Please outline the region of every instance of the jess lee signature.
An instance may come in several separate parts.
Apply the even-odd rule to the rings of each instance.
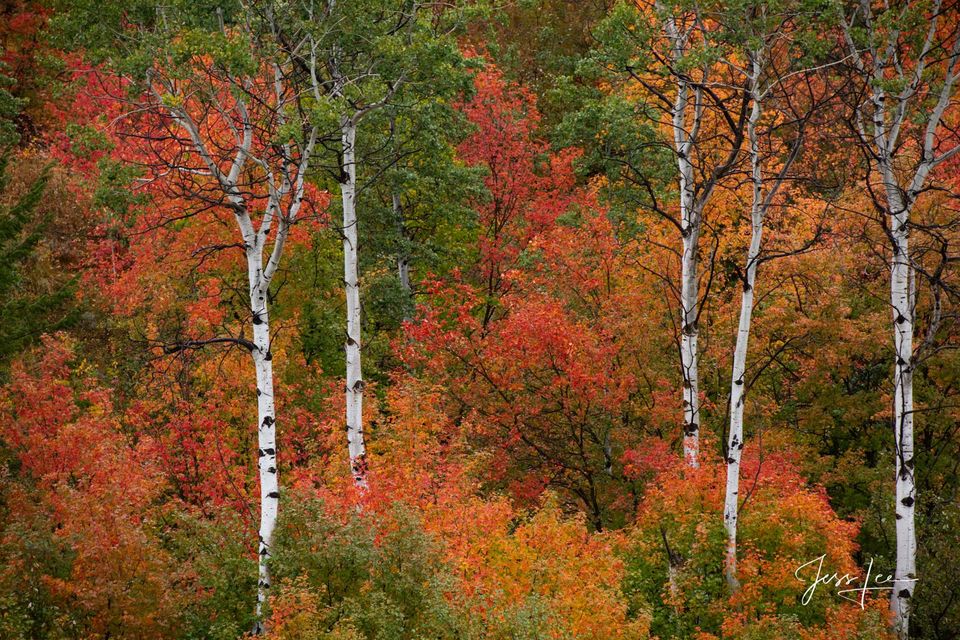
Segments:
[[[864,609],[867,592],[882,591],[893,591],[895,580],[892,575],[878,574],[872,577],[873,565],[873,558],[868,562],[866,569],[866,575],[862,577],[857,575],[833,573],[825,573],[823,566],[826,553],[796,568],[794,576],[800,581],[809,584],[802,597],[801,604],[807,605],[820,585],[833,585],[836,589],[836,595],[840,597],[859,604]],[[916,578],[902,580],[901,582],[916,582]],[[800,575],[806,568],[808,576]],[[860,586],[850,586],[856,584]]]

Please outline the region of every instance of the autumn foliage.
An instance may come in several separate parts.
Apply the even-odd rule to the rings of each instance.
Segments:
[[[614,113],[589,137],[570,134],[590,113],[582,84],[607,96],[623,91],[631,118],[645,118],[658,135],[670,127],[648,115],[656,91],[609,85],[570,61],[587,55],[585,34],[552,31],[534,70],[513,67],[513,48],[540,22],[520,3],[500,48],[481,49],[465,35],[459,97],[441,106],[402,92],[359,133],[365,424],[369,488],[355,487],[347,458],[344,425],[342,231],[338,225],[339,137],[322,140],[302,198],[309,206],[293,226],[269,297],[281,500],[268,604],[260,618],[268,640],[638,640],[650,638],[819,640],[891,638],[885,591],[845,600],[827,583],[805,602],[810,562],[822,557],[825,571],[860,576],[871,561],[886,574],[894,562],[888,367],[885,230],[874,223],[863,181],[796,180],[778,196],[763,233],[777,259],[763,263],[756,289],[748,371],[747,443],[740,471],[737,591],[724,581],[724,491],[730,372],[743,282],[742,259],[751,236],[748,173],[731,171],[710,201],[701,249],[701,464],[691,469],[682,459],[678,227],[644,198],[674,195],[672,164],[655,175],[638,199],[622,198],[622,173],[598,170],[598,158],[623,160],[607,139],[620,131]],[[65,53],[42,34],[58,11],[16,1],[0,18],[4,74],[18,99],[8,178],[0,179],[0,212],[7,214],[38,179],[47,180],[36,218],[19,231],[33,249],[17,259],[9,296],[69,301],[0,365],[0,639],[241,639],[255,629],[259,522],[257,381],[250,353],[249,276],[232,205],[169,113],[131,108],[142,95],[93,51]],[[930,452],[922,475],[921,548],[915,623],[929,639],[955,637],[960,620],[955,603],[958,444],[956,391],[960,384],[955,335],[956,160],[950,160],[919,209],[926,234],[918,244],[918,323],[936,345],[916,369],[918,438]],[[170,56],[211,74],[180,87],[226,173],[238,136],[236,75],[185,35]],[[268,211],[268,174],[290,164],[282,145],[300,134],[286,124],[301,104],[266,81],[243,86],[252,99],[253,145],[266,161],[248,164],[238,179],[256,221]],[[463,187],[436,231],[450,245],[385,255],[422,232],[401,210],[447,179],[416,155],[429,152],[477,182]],[[402,109],[448,109],[462,130],[437,133]],[[406,260],[414,281],[401,303],[376,289]],[[843,151],[820,140],[819,157],[797,161],[812,176],[818,162],[851,172]],[[663,150],[636,133],[621,133],[653,162]],[[360,108],[372,97],[349,89],[336,99]],[[311,122],[335,130],[336,118],[319,109]],[[555,2],[534,2],[564,24]],[[414,129],[409,149],[392,136]],[[226,27],[222,55],[236,53]],[[253,67],[268,80],[274,68]]]

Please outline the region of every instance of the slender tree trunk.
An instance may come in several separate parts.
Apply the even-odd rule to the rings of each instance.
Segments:
[[[405,255],[401,254],[397,256],[398,279],[404,292],[408,297],[412,294],[410,282],[409,267],[409,263],[408,259]]]
[[[673,599],[675,608],[679,613],[680,591],[679,583],[680,571],[684,563],[683,557],[672,549],[667,538],[665,527],[661,526],[660,530],[667,557],[668,565],[667,581],[671,597]]]
[[[699,467],[699,438],[700,412],[698,362],[698,299],[699,295],[698,264],[700,225],[700,213],[694,203],[691,183],[693,166],[681,159],[681,177],[680,181],[681,197],[682,250],[681,265],[681,324],[680,349],[682,380],[682,400],[684,415],[684,455],[688,465],[694,468]]]
[[[914,316],[913,293],[911,284],[912,270],[909,249],[909,204],[905,203],[889,172],[884,172],[891,177],[886,189],[890,208],[890,234],[893,252],[891,266],[891,299],[895,356],[894,379],[894,421],[896,485],[895,505],[896,539],[896,564],[891,603],[896,630],[900,638],[906,639],[908,635],[910,608],[916,577],[916,544],[915,513],[916,491],[914,472],[913,395],[913,348]]]
[[[737,530],[739,503],[739,479],[740,465],[744,443],[744,406],[746,390],[745,372],[752,317],[756,276],[761,248],[764,216],[762,165],[756,128],[761,114],[761,103],[755,91],[752,109],[748,124],[748,137],[751,162],[752,197],[751,218],[751,238],[746,261],[731,381],[729,429],[727,447],[724,521],[727,537],[725,572],[726,581],[731,592],[739,590],[739,582],[737,578]]]
[[[412,295],[412,291],[409,272],[409,257],[408,257],[405,244],[407,240],[402,207],[399,194],[393,192],[392,197],[392,206],[400,244],[397,255],[397,260],[398,276],[401,287],[408,298]]]
[[[358,274],[358,223],[355,206],[356,194],[356,158],[355,153],[356,125],[348,118],[342,125],[342,149],[341,186],[343,217],[344,281],[346,295],[347,333],[345,348],[346,358],[346,426],[351,473],[358,488],[367,489],[367,466],[365,454],[362,414],[363,390],[364,385],[361,369],[361,316]]]
[[[873,51],[868,65],[855,44],[852,20],[844,23],[844,34],[852,60],[868,86],[871,109],[858,108],[857,118],[861,143],[869,145],[882,178],[888,216],[888,234],[892,248],[890,290],[895,359],[894,365],[893,422],[895,461],[895,495],[896,565],[890,603],[897,635],[903,640],[909,637],[909,617],[916,578],[916,543],[915,512],[916,498],[913,420],[913,391],[915,308],[915,274],[909,248],[910,214],[931,170],[960,152],[960,144],[946,150],[940,145],[951,136],[940,131],[944,116],[952,103],[954,86],[960,74],[960,41],[955,32],[945,32],[937,22],[946,14],[938,0],[927,8],[926,36],[921,45],[895,28],[882,56]],[[899,152],[912,154],[916,147],[899,139],[902,132],[913,125],[920,125],[923,130],[919,161],[906,189],[902,189],[893,165]],[[872,3],[863,2],[860,9],[867,35],[872,42],[881,33],[874,27],[885,23],[874,18]],[[862,123],[873,122],[872,136],[867,136]],[[899,90],[890,90],[889,80],[898,80]],[[945,63],[940,77],[936,66]],[[900,50],[900,42],[910,43]]]
[[[392,209],[398,238],[397,263],[398,278],[402,289],[408,301],[412,299],[412,292],[409,271],[409,257],[407,253],[407,237],[403,214],[403,209],[400,195],[395,188],[392,192]],[[392,117],[390,123],[390,132],[392,138],[395,134],[396,118]],[[405,305],[403,319],[409,320],[409,314]]]
[[[259,575],[256,614],[257,620],[255,632],[260,633],[265,631],[262,618],[271,583],[268,562],[279,507],[279,488],[276,449],[276,431],[272,359],[267,301],[267,283],[262,276],[262,246],[248,246],[247,255],[254,347],[251,351],[256,371],[258,418],[258,464],[260,487],[260,516],[258,558]],[[262,241],[257,233],[257,241]]]
[[[694,191],[695,172],[691,156],[696,133],[699,128],[699,93],[694,93],[694,122],[688,128],[687,113],[690,100],[688,83],[680,81],[672,112],[673,133],[679,178],[680,222],[682,239],[680,311],[680,352],[682,383],[682,403],[684,415],[684,457],[689,466],[695,468],[699,467],[699,429],[700,417],[698,359],[698,299],[699,295],[698,260],[702,204],[697,201]],[[668,20],[665,27],[674,47],[674,55],[678,60],[682,55],[682,47],[675,23]]]
[[[316,126],[311,129],[298,161],[294,161],[293,146],[282,142],[283,160],[272,169],[269,162],[253,154],[254,128],[244,99],[237,99],[234,109],[242,124],[238,146],[230,153],[233,157],[229,170],[225,172],[217,161],[222,155],[223,147],[208,144],[201,133],[202,129],[184,107],[163,108],[180,126],[192,145],[192,149],[203,163],[232,208],[244,246],[248,273],[248,288],[253,340],[248,344],[255,367],[258,422],[258,468],[260,488],[260,521],[258,535],[258,588],[253,633],[258,634],[266,631],[263,617],[271,583],[269,564],[280,499],[276,436],[276,421],[270,328],[268,308],[270,282],[279,267],[290,226],[294,223],[304,200],[305,180],[317,135]],[[245,165],[252,159],[266,170],[267,203],[258,229],[253,223],[245,200],[251,185],[241,183]],[[279,65],[273,64],[277,114],[280,126],[285,123],[284,112],[285,95]],[[276,232],[266,265],[262,261],[272,226],[276,226]],[[150,79],[148,88],[162,105],[166,103]],[[247,91],[246,82],[232,86]],[[275,171],[280,173],[279,180],[275,180]]]

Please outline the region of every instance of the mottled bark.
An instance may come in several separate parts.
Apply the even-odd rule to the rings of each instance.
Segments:
[[[308,133],[306,141],[296,148],[293,143],[282,143],[283,155],[279,162],[272,162],[255,152],[253,142],[253,126],[244,100],[238,100],[230,113],[218,103],[221,114],[238,119],[242,124],[228,170],[222,170],[223,159],[214,156],[213,147],[202,135],[201,128],[185,108],[169,108],[168,112],[186,133],[193,151],[199,155],[215,185],[220,189],[234,216],[243,244],[247,266],[250,319],[253,337],[252,342],[233,340],[249,348],[254,363],[256,384],[258,449],[257,454],[260,489],[260,522],[258,536],[258,583],[254,634],[267,631],[262,618],[271,583],[268,563],[279,507],[279,483],[271,341],[268,306],[270,284],[280,264],[290,227],[296,220],[304,199],[305,180],[318,133],[315,128]],[[242,182],[246,163],[256,164],[265,173],[266,205],[259,226],[255,225],[247,202],[249,185]],[[282,126],[285,121],[282,114],[286,97],[279,68],[274,67],[278,125]],[[161,92],[151,84],[149,88],[160,104],[164,103]],[[275,229],[272,248],[266,251],[270,236]],[[174,93],[173,86],[161,84],[166,92]]]
[[[343,219],[344,282],[346,298],[347,334],[345,346],[346,362],[346,428],[351,472],[356,486],[362,489],[367,488],[367,471],[362,414],[363,392],[364,385],[361,367],[361,313],[358,274],[358,222],[356,212],[356,158],[355,154],[356,126],[352,120],[345,119],[341,127],[342,139],[341,193],[342,199]]]
[[[914,473],[913,366],[913,337],[915,317],[911,280],[913,276],[909,245],[909,207],[902,199],[898,189],[892,186],[887,189],[887,198],[891,205],[890,224],[890,237],[892,246],[890,296],[893,320],[892,328],[895,348],[893,410],[895,449],[895,491],[896,563],[891,603],[900,637],[906,637],[909,627],[910,603],[916,580],[916,534],[915,519],[916,487]]]
[[[276,452],[276,420],[274,398],[272,356],[270,344],[270,329],[267,302],[267,284],[261,276],[262,252],[255,247],[248,247],[247,252],[248,271],[250,284],[250,306],[252,317],[254,347],[251,352],[256,371],[258,419],[258,466],[260,486],[260,505],[261,511],[258,550],[258,592],[256,612],[257,619],[261,620],[271,583],[268,562],[279,507],[279,482]]]
[[[683,416],[684,420],[684,456],[688,465],[695,468],[699,466],[699,445],[700,411],[698,364],[699,355],[698,348],[698,314],[699,310],[698,261],[700,226],[699,215],[688,210],[683,217],[680,312],[681,316],[680,354],[681,358]]]
[[[759,62],[755,57],[751,82],[752,106],[747,125],[749,151],[751,164],[752,202],[751,209],[751,236],[743,277],[739,319],[734,354],[731,380],[729,429],[726,458],[726,482],[724,516],[724,524],[727,535],[725,577],[729,589],[734,592],[740,588],[737,573],[737,529],[739,510],[739,478],[741,458],[744,445],[744,407],[746,392],[746,364],[752,317],[757,270],[760,257],[764,219],[766,212],[763,191],[763,169],[757,129],[762,112],[762,103],[758,87],[759,77]]]
[[[698,364],[699,268],[699,243],[705,199],[695,197],[695,169],[692,158],[703,114],[702,87],[693,87],[686,77],[676,76],[677,91],[671,111],[673,146],[677,158],[681,241],[680,331],[679,340],[682,385],[681,398],[683,410],[683,444],[685,460],[689,466],[695,468],[699,466],[699,444],[700,410]],[[665,19],[664,28],[671,47],[670,57],[677,63],[683,58],[689,34],[681,32],[674,17]]]
[[[405,72],[390,80],[382,78],[386,89],[380,100],[366,104],[342,115],[340,121],[341,144],[340,153],[340,185],[343,215],[344,283],[346,303],[346,339],[345,343],[346,377],[345,395],[346,407],[346,429],[350,467],[355,486],[364,492],[368,486],[368,472],[365,447],[362,412],[364,384],[361,366],[362,343],[361,338],[361,309],[358,270],[358,221],[356,211],[357,186],[356,181],[356,141],[358,125],[366,114],[385,107],[405,82]],[[313,40],[310,36],[311,52],[308,65],[311,71],[311,83],[313,94],[318,103],[324,101],[325,95],[338,100],[344,98],[345,89],[353,82],[364,83],[364,79],[377,76],[366,70],[359,72],[359,77],[352,77],[344,68],[344,54],[339,46],[333,45],[325,66],[331,77],[331,83],[321,80]],[[336,7],[336,0],[327,0],[328,13],[332,15]],[[415,2],[413,14],[420,9]],[[354,105],[348,98],[344,103]]]
[[[960,152],[960,144],[944,149],[940,132],[945,112],[953,99],[954,87],[960,71],[960,39],[954,31],[952,45],[943,40],[941,2],[935,0],[927,13],[926,34],[920,47],[905,46],[900,31],[893,29],[887,35],[877,31],[878,21],[871,4],[863,2],[843,24],[844,34],[852,64],[868,87],[867,100],[857,107],[855,128],[884,184],[876,202],[885,209],[891,250],[890,291],[894,352],[893,426],[895,461],[896,564],[890,604],[894,619],[894,629],[901,640],[908,639],[911,603],[917,578],[915,513],[916,501],[913,401],[913,373],[917,356],[912,339],[916,323],[914,278],[915,270],[910,251],[911,213],[932,169]],[[910,154],[917,148],[900,140],[901,133],[918,125],[920,159],[909,157],[900,162],[900,154]],[[854,40],[855,21],[859,18],[872,42],[879,42],[866,50],[859,50]],[[936,100],[933,104],[920,102],[919,94],[925,87]]]

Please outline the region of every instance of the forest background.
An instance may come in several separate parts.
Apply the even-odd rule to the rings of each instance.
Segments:
[[[960,365],[958,351],[960,5],[950,0],[707,0],[618,1],[218,0],[7,0],[0,8],[0,560],[0,639],[231,639],[255,635],[294,640],[725,638],[960,638]]]

